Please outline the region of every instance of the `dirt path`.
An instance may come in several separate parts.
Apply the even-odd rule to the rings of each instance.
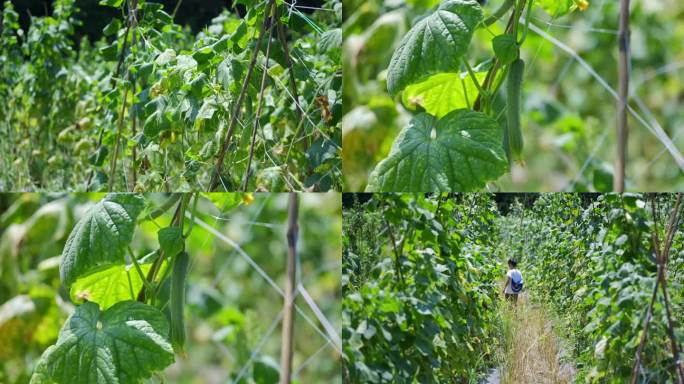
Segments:
[[[500,358],[502,363],[499,368],[491,371],[485,383],[489,384],[526,383],[557,384],[562,383],[572,383],[575,375],[575,369],[571,364],[563,363],[564,350],[552,327],[551,323],[542,308],[527,302],[526,297],[521,297],[517,307],[509,306],[502,306],[501,313],[503,324],[504,342]]]

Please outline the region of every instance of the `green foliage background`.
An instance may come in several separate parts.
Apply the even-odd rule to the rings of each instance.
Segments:
[[[140,0],[136,31],[125,35],[128,16],[123,1],[108,1],[116,12],[96,40],[75,37],[76,28],[88,22],[78,10],[75,0],[54,0],[52,15],[32,18],[29,29],[22,29],[11,1],[4,1],[0,50],[0,128],[3,139],[0,143],[0,190],[87,191],[176,191],[209,190],[208,185],[254,50],[265,15],[266,2],[240,1],[249,11],[241,16],[233,10],[215,8],[211,22],[195,34],[188,26],[177,24],[159,3]],[[263,103],[247,191],[321,190],[341,190],[340,132],[341,116],[341,2],[329,0],[320,6],[324,10],[306,14],[279,2],[278,6],[293,64],[292,72],[303,116],[296,111],[283,46],[275,37],[267,61],[265,37],[253,72],[224,163],[221,190],[236,191],[241,185],[246,172],[263,68],[267,68]],[[116,172],[111,163],[119,141]]]
[[[501,219],[499,233],[502,239],[502,254],[516,254],[526,275],[526,284],[534,299],[549,306],[559,319],[558,327],[570,342],[571,352],[579,369],[577,382],[606,383],[621,383],[629,381],[637,347],[639,343],[646,309],[650,302],[656,275],[656,268],[651,235],[654,223],[650,203],[643,194],[606,194],[590,202],[575,194],[542,194],[533,204],[523,209],[519,204],[513,213]],[[667,334],[667,321],[662,291],[659,290],[646,344],[642,356],[642,367],[638,383],[675,381],[673,368],[674,364]],[[680,220],[675,235],[667,266],[667,286],[675,328],[675,334],[680,347],[684,341],[682,318],[684,311],[684,269],[684,222]],[[675,200],[674,195],[659,195],[658,200],[658,225],[661,240]]]
[[[93,203],[101,199],[103,194],[0,194],[0,383],[27,383],[37,361],[46,347],[54,343],[65,319],[75,309],[68,293],[60,283],[59,270],[60,254],[73,225]],[[282,307],[282,297],[233,249],[196,224],[185,245],[191,259],[185,312],[188,338],[186,346],[187,358],[176,356],[176,362],[162,373],[165,382],[184,383],[225,383],[244,366]],[[338,328],[340,323],[340,253],[341,210],[339,194],[305,194],[300,198],[300,246],[301,280],[326,317]],[[236,242],[281,288],[285,282],[287,194],[255,194],[253,202],[223,213],[207,200],[202,199],[198,205],[199,217]],[[294,370],[319,351],[295,377],[296,382],[339,382],[340,361],[338,353],[329,345],[319,350],[326,342],[301,316],[296,315],[294,334]],[[248,367],[242,383],[252,383],[275,366],[277,371],[280,353],[280,328],[279,324],[255,359],[255,365]],[[158,248],[157,230],[169,222],[172,211],[154,221],[147,221],[138,226],[131,245],[136,253],[145,254]],[[147,194],[144,201],[152,206],[160,204],[166,197],[161,194]],[[311,319],[316,318],[300,295],[295,301]],[[148,383],[160,382],[157,377]]]
[[[525,143],[525,166],[514,165],[513,170],[488,186],[489,190],[532,191],[606,191],[612,189],[612,167],[615,152],[616,101],[587,70],[549,41],[530,30],[520,52],[527,65],[523,86],[522,124]],[[381,1],[344,0],[344,75],[343,160],[345,191],[363,191],[374,166],[389,153],[391,145],[401,128],[408,124],[411,114],[398,98],[392,99],[387,92],[386,71],[393,52],[410,27],[430,13],[438,2],[421,0]],[[633,2],[631,20],[632,58],[631,91],[651,112],[644,114],[635,98],[630,103],[651,125],[654,118],[672,139],[680,152],[684,146],[684,113],[680,107],[684,93],[684,50],[680,49],[683,37],[684,5],[676,0]],[[613,89],[617,88],[617,55],[618,1],[591,0],[587,9],[554,18],[541,9],[541,4],[547,8],[573,6],[573,1],[554,2],[537,0],[531,22],[578,53]],[[683,173],[657,138],[630,115],[630,132],[627,167],[627,190],[649,190],[676,191],[684,186]],[[500,21],[487,30],[482,27],[476,31],[467,57],[473,66],[492,57],[491,37],[502,32],[505,21]],[[491,0],[483,7],[486,17],[501,4],[503,0]]]
[[[343,323],[344,357],[343,380],[352,383],[398,382],[402,383],[463,382],[476,378],[496,353],[498,321],[495,310],[499,276],[503,273],[502,266],[494,261],[491,253],[498,239],[494,234],[497,209],[491,196],[483,194],[464,195],[456,199],[443,199],[412,194],[374,194],[372,199],[363,205],[359,203],[344,211],[343,244]],[[391,241],[392,236],[396,241],[396,254]]]
[[[503,364],[500,350],[504,329],[498,306],[506,260],[518,258],[529,300],[550,312],[554,331],[563,347],[563,361],[576,368],[575,383],[628,383],[642,327],[655,282],[656,270],[651,237],[654,226],[650,200],[657,199],[660,238],[676,199],[673,194],[548,194],[501,194],[385,194],[357,195],[358,203],[345,203],[343,234],[343,338],[345,342],[343,376],[350,382],[391,382],[414,383],[479,382],[490,368]],[[639,383],[675,381],[663,296],[659,291],[643,354]],[[684,343],[682,316],[684,312],[684,222],[679,221],[667,266],[667,283],[677,344]],[[398,246],[395,254],[389,228]]]

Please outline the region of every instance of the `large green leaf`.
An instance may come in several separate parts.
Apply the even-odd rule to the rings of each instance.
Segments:
[[[97,303],[104,310],[121,301],[134,300],[136,296],[143,286],[143,282],[136,270],[132,266],[120,265],[116,265],[106,269],[90,274],[75,281],[72,285],[70,290],[70,294],[72,301],[79,303],[85,300]],[[142,273],[146,275],[151,268],[152,263],[141,264]]]
[[[60,267],[60,274],[63,284],[68,287],[80,277],[106,268],[113,265],[125,265],[124,251],[132,239],[134,231],[136,219],[144,206],[144,201],[140,195],[132,194],[110,194],[88,210],[75,226],[67,240],[62,254],[63,258]]]
[[[466,74],[452,73],[441,73],[432,76],[419,83],[414,84],[407,87],[402,94],[402,101],[405,106],[410,109],[414,109],[418,106],[422,107],[426,112],[439,118],[454,110],[464,108],[470,108],[477,98],[479,92],[471,77]],[[476,72],[475,76],[481,84],[486,76],[486,72]]]
[[[370,175],[367,191],[413,191],[417,192],[438,191],[470,191],[479,189],[489,181],[494,180],[507,171],[507,163],[505,153],[502,147],[502,134],[497,122],[482,113],[464,109],[451,112],[439,120],[431,115],[424,113],[415,116],[408,125],[399,134],[387,158],[381,161]]]
[[[161,132],[170,129],[171,125],[170,121],[165,114],[163,110],[159,109],[148,116],[144,123],[143,127],[143,131],[144,135],[148,137],[152,137],[157,135]]]
[[[88,302],[78,307],[66,322],[60,333],[57,343],[46,350],[37,365],[30,384],[54,383],[59,384],[88,384],[97,383],[128,384],[139,383],[141,379],[150,377],[153,372],[163,369],[174,361],[173,349],[168,341],[169,325],[163,313],[151,306],[133,301],[125,301],[117,304],[102,313],[97,304]]]
[[[387,78],[388,90],[393,95],[399,92],[409,85],[420,81],[433,74],[443,72],[452,72],[458,69],[462,58],[468,49],[474,30],[482,18],[482,9],[476,0],[447,0],[441,4],[435,12],[417,23],[404,37],[392,57],[388,70]]]

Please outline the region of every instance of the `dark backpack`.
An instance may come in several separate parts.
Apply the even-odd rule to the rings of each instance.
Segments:
[[[524,283],[522,278],[518,281],[517,281],[512,278],[511,279],[511,287],[513,292],[518,293],[522,291]]]

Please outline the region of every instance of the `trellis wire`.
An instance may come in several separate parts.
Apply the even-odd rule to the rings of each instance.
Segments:
[[[544,31],[532,22],[530,22],[529,27],[531,30],[550,42],[571,56],[583,67],[588,71],[590,75],[598,81],[614,98],[618,99],[618,94],[593,68],[593,67],[580,56],[571,48],[562,42],[558,40]],[[643,117],[630,106],[627,105],[628,112],[642,125],[658,138],[670,153],[681,170],[684,171],[684,158],[667,135],[659,124],[652,126],[647,123]],[[649,110],[647,109],[639,108],[644,112]]]
[[[248,264],[254,268],[261,277],[268,282],[271,286],[280,296],[284,297],[284,292],[264,270],[234,241],[221,233],[213,227],[196,216],[191,219],[197,224],[233,248]],[[295,303],[295,309],[325,340],[329,340],[339,353],[342,353],[342,347],[339,335],[335,332],[329,335],[319,329],[313,320]],[[326,318],[317,316],[318,320],[320,321],[326,331],[334,330]],[[189,211],[185,216],[190,218]],[[317,309],[311,308],[315,314]],[[312,304],[307,301],[308,306]],[[302,291],[297,289],[297,293]]]
[[[264,335],[250,355],[250,357],[240,370],[238,375],[234,381],[233,379],[233,383],[239,383],[241,379],[247,371],[253,361],[259,353],[265,344],[268,339],[274,331],[281,320],[283,315],[282,308],[278,315],[272,322],[268,329]]]

